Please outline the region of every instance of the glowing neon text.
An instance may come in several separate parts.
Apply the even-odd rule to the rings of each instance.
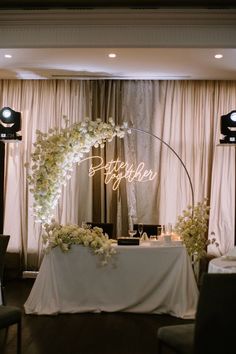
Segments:
[[[104,174],[105,178],[104,183],[107,184],[112,183],[112,189],[117,190],[122,180],[125,179],[129,182],[137,181],[138,182],[143,182],[152,181],[157,176],[157,172],[153,172],[150,168],[150,170],[145,169],[145,162],[140,162],[136,168],[134,165],[122,161],[118,158],[110,161],[105,164],[103,158],[99,156],[94,156],[83,159],[80,163],[91,159],[92,163],[89,168],[89,177],[93,177],[97,171],[101,171],[104,170]],[[94,164],[93,160],[98,160],[98,163]]]

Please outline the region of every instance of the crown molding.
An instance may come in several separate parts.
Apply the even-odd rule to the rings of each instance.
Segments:
[[[71,10],[50,9],[46,10],[0,10],[0,28],[7,26],[16,26],[20,25],[29,26],[36,25],[45,26],[58,24],[63,25],[121,25],[144,25],[200,25],[223,25],[228,26],[236,24],[236,9],[181,9],[114,9],[88,9],[75,9]]]
[[[109,9],[97,10],[78,9],[76,10],[6,10],[0,11],[0,48],[18,48],[91,47],[213,47],[232,48],[236,46],[236,10],[217,9],[213,10],[202,9],[198,10],[175,10],[165,9],[154,10],[120,9],[113,10]]]

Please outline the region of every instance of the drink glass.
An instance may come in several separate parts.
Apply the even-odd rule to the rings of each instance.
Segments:
[[[81,227],[84,228],[88,228],[88,224],[84,221],[82,221],[82,223]]]
[[[143,225],[144,224],[140,223],[138,225],[138,230],[140,237],[141,238],[143,231]]]
[[[162,235],[162,226],[157,226],[157,237]]]
[[[128,232],[130,237],[134,237],[132,236],[136,235],[137,231],[132,229],[131,230],[130,228]]]
[[[170,223],[168,223],[165,228],[166,228],[166,233],[167,235],[171,235],[172,233],[172,224]]]

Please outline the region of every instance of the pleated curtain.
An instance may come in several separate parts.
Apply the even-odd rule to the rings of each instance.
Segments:
[[[64,115],[69,120],[69,124],[82,121],[87,117],[92,120],[99,118],[106,122],[111,116],[118,125],[127,120],[132,132],[123,139],[116,138],[103,149],[93,148],[87,156],[99,155],[107,162],[118,158],[136,166],[142,161],[147,169],[156,173],[156,178],[151,181],[130,183],[123,178],[118,189],[114,191],[111,184],[104,185],[105,171],[101,171],[92,178],[88,178],[89,160],[76,165],[67,186],[62,188],[62,195],[55,212],[55,218],[61,223],[75,223],[80,225],[84,221],[112,222],[115,226],[115,236],[127,235],[128,227],[133,223],[165,224],[170,223],[175,224],[177,217],[188,205],[193,203],[191,188],[192,183],[195,204],[207,196],[211,208],[209,224],[209,238],[213,233],[220,244],[219,248],[212,246],[208,251],[217,254],[224,254],[234,246],[235,198],[235,146],[219,146],[220,132],[220,116],[236,109],[236,81],[176,81],[116,80],[0,80],[0,107],[8,106],[22,113],[22,142],[6,144],[5,171],[5,200],[4,233],[11,235],[9,251],[21,253],[25,269],[37,269],[42,259],[42,226],[35,223],[32,213],[33,197],[27,181],[28,168],[24,167],[26,162],[30,162],[37,129],[45,132],[54,127],[62,128],[65,124]],[[189,174],[190,182],[186,172],[185,167]]]

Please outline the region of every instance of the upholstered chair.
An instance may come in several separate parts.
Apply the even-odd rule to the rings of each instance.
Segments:
[[[175,352],[179,354],[231,354],[235,353],[235,331],[236,301],[236,273],[226,274],[227,273],[215,274],[209,274],[205,273],[203,277],[199,298],[195,322],[187,324],[171,326],[167,326],[159,328],[158,333],[159,349],[158,354],[162,353],[163,346],[167,346]]]

